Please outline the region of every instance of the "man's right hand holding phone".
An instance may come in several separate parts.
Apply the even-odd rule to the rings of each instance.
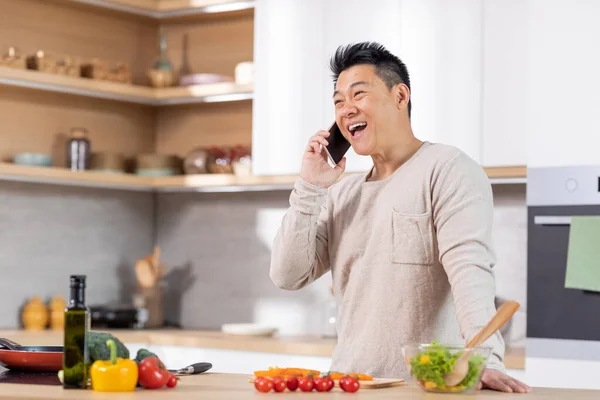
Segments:
[[[329,164],[327,160],[327,154],[324,147],[328,145],[327,137],[330,135],[330,131],[320,130],[315,135],[310,138],[308,145],[302,159],[302,163],[300,177],[306,182],[322,188],[327,188],[336,182],[344,171],[346,164],[346,160],[345,156],[333,169]]]

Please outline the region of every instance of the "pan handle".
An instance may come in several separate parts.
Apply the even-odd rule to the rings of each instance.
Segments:
[[[4,338],[0,338],[0,346],[2,346],[8,348],[9,350],[18,351],[22,346],[8,339]]]

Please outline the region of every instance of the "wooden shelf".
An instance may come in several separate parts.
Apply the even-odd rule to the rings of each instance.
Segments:
[[[0,84],[47,91],[72,94],[81,96],[157,106],[194,103],[239,101],[252,99],[252,85],[238,85],[230,82],[159,89],[134,85],[101,81],[84,78],[72,77],[35,71],[5,67],[0,67]]]
[[[66,0],[72,2],[79,3],[95,7],[99,7],[160,20],[179,17],[207,14],[215,14],[233,12],[248,10],[252,10],[255,5],[254,0],[146,0]]]
[[[191,175],[164,177],[141,177],[130,174],[116,174],[86,171],[72,171],[62,168],[56,168],[23,166],[7,163],[0,163],[0,179],[13,181],[80,186],[86,186],[113,189],[168,192],[225,192],[250,191],[291,190],[298,175],[269,176],[237,176],[229,174],[217,174]],[[507,167],[502,169],[515,175],[500,175],[502,170],[498,168],[485,169],[493,184],[510,183],[525,183],[526,167]]]
[[[10,181],[55,184],[74,186],[80,186],[99,187],[113,189],[119,189],[149,191],[153,190],[153,178],[141,177],[129,174],[120,174],[104,173],[88,171],[73,171],[64,168],[25,166],[7,163],[0,163],[0,179]]]

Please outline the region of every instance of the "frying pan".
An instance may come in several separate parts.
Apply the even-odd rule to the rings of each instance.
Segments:
[[[33,371],[40,372],[57,372],[62,369],[63,363],[63,346],[22,346],[6,338],[0,338],[0,365],[11,370]]]

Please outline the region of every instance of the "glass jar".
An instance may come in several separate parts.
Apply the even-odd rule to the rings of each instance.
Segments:
[[[84,128],[73,128],[70,134],[70,138],[67,143],[67,167],[74,171],[86,170],[90,169],[90,165],[91,143],[87,136],[88,131]]]

